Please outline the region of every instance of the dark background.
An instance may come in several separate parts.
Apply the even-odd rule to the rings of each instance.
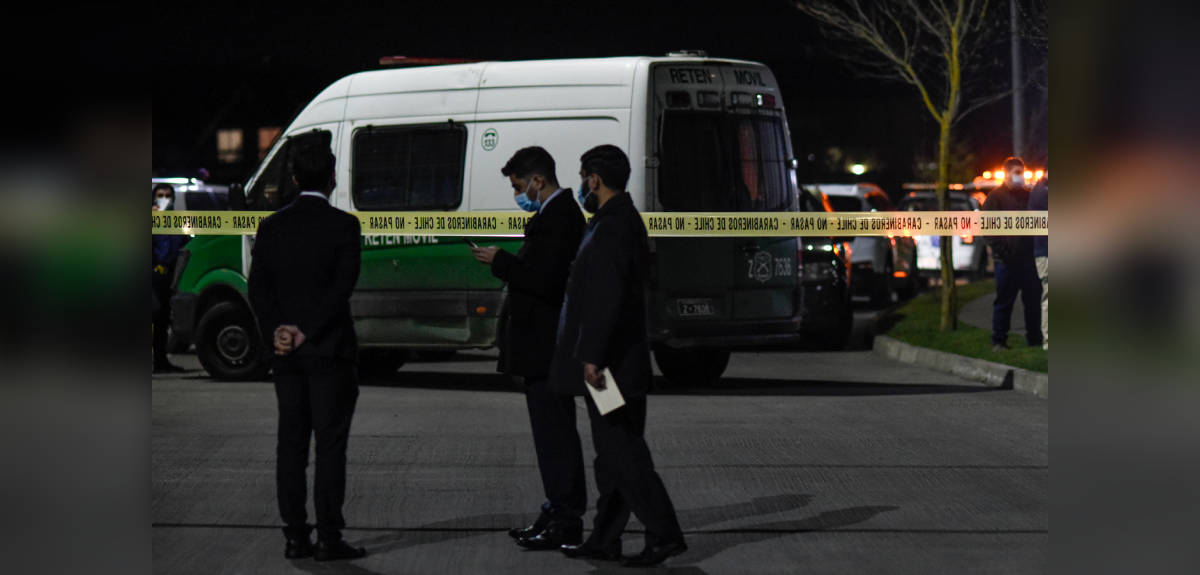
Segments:
[[[770,67],[781,84],[796,156],[800,159],[802,181],[855,181],[844,165],[863,162],[872,170],[856,179],[878,183],[897,197],[904,181],[932,181],[928,163],[936,160],[937,126],[910,86],[857,78],[835,54],[842,48],[822,37],[813,21],[784,0],[710,1],[485,2],[457,0],[434,2],[218,1],[157,3],[154,18],[157,39],[153,43],[153,170],[156,175],[193,175],[201,166],[210,172],[209,182],[226,183],[247,179],[258,163],[257,129],[266,126],[285,127],[295,113],[330,83],[353,72],[380,69],[379,57],[395,55],[493,60],[515,60],[647,55],[656,57],[680,49],[704,50],[711,56],[759,61]],[[1006,98],[969,116],[960,124],[954,151],[960,173],[975,175],[998,166],[1011,151],[1011,100]],[[225,165],[217,160],[216,129],[243,128],[245,148],[240,162]],[[1044,126],[1027,128],[1034,141],[1027,156],[1035,167],[1046,140]],[[1008,60],[1008,38],[1005,32],[991,49],[995,61]],[[998,90],[1009,86],[1007,67],[993,71]],[[995,16],[1007,23],[1007,1]],[[1031,96],[1028,108],[1036,110],[1038,102]]]

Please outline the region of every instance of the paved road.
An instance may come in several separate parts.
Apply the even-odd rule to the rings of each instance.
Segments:
[[[687,534],[690,550],[669,562],[667,572],[690,575],[731,573],[1040,573],[1048,571],[1048,449],[1047,402],[1012,391],[1001,391],[859,351],[832,353],[776,352],[735,354],[724,380],[708,388],[666,391],[650,397],[647,438]],[[551,552],[524,552],[503,531],[532,520],[541,496],[523,396],[493,375],[495,352],[472,352],[442,363],[409,363],[390,379],[363,382],[349,448],[346,539],[369,548],[367,559],[333,564],[285,560],[274,495],[273,458],[276,406],[269,382],[224,383],[208,380],[193,356],[175,357],[193,371],[153,379],[153,560],[155,573],[480,573],[627,573],[615,564],[570,560]],[[642,549],[640,533],[626,536],[626,553]],[[587,425],[580,425],[587,459],[593,457]]]

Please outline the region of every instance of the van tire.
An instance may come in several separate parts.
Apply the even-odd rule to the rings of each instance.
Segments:
[[[701,347],[691,348],[674,348],[661,344],[654,347],[654,357],[663,376],[674,387],[685,387],[709,384],[720,379],[728,365],[731,353],[729,349]]]
[[[253,317],[244,307],[232,302],[222,302],[208,309],[203,315],[197,327],[195,342],[198,359],[205,370],[215,379],[227,381],[245,381],[261,379],[270,368],[264,354],[264,346]]]
[[[407,350],[380,348],[364,348],[359,350],[358,361],[358,369],[361,376],[368,377],[389,377],[401,368],[409,359],[411,352]]]

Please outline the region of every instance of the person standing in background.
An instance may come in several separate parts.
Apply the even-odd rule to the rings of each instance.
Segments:
[[[1033,236],[985,236],[985,240],[991,249],[995,263],[996,294],[993,317],[992,351],[1003,351],[1009,349],[1007,342],[1013,308],[1019,293],[1022,299],[1027,343],[1030,347],[1043,345],[1040,308],[1042,293],[1034,259]],[[1028,209],[1029,196],[1024,177],[1025,165],[1020,158],[1011,157],[1005,160],[1003,167],[1005,174],[1004,183],[989,193],[983,207],[984,211],[1023,211]]]
[[[175,373],[185,371],[182,367],[172,364],[168,359],[169,331],[171,316],[170,300],[172,296],[172,283],[179,253],[190,238],[185,235],[161,234],[152,236],[152,293],[155,304],[152,317],[153,373]],[[158,183],[152,189],[152,211],[166,211],[174,209],[174,187],[167,183]]]
[[[1043,235],[1033,237],[1033,246],[1036,269],[1042,286],[1041,301],[1041,328],[1043,339],[1042,345],[1043,349],[1048,350],[1048,236]],[[1046,170],[1046,175],[1035,184],[1030,194],[1028,209],[1032,211],[1048,211],[1048,160]]]

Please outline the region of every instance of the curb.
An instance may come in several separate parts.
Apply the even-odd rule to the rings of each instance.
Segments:
[[[955,375],[1004,389],[1012,389],[1037,396],[1048,400],[1048,374],[1036,372],[984,360],[916,346],[902,342],[884,335],[876,335],[874,339],[873,352],[882,356],[905,363],[920,365],[938,371]]]

